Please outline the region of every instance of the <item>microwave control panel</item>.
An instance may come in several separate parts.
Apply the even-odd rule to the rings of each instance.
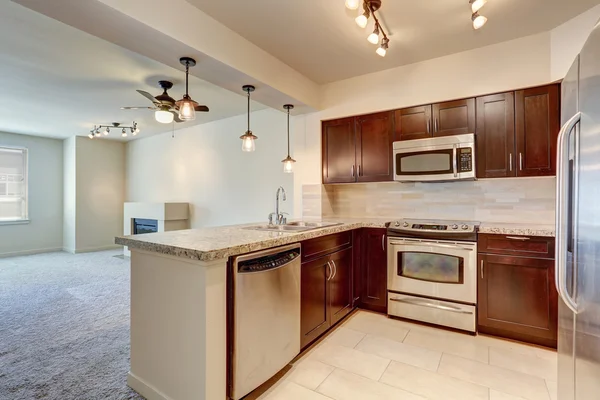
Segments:
[[[459,172],[469,172],[473,171],[473,155],[472,148],[462,148],[458,149],[457,158],[458,156],[458,162]]]

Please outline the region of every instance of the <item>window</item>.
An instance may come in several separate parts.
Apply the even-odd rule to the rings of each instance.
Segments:
[[[0,147],[0,222],[23,221],[28,220],[27,193],[27,149],[21,148]]]

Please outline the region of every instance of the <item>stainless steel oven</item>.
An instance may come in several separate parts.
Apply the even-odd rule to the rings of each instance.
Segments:
[[[473,223],[455,222],[442,222],[405,220],[389,224],[388,233],[388,314],[396,316],[441,325],[449,326],[458,329],[475,332],[475,325],[477,294],[477,262],[476,227]]]
[[[475,134],[470,134],[393,142],[394,162],[394,180],[403,182],[412,181],[437,181],[472,180],[476,179],[475,170]]]

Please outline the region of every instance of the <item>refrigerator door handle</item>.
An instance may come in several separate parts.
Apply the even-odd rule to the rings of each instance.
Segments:
[[[581,119],[581,113],[576,113],[562,128],[558,135],[557,165],[556,206],[556,240],[555,282],[558,293],[566,305],[576,314],[578,313],[578,307],[575,301],[569,296],[566,283],[567,249],[567,240],[566,233],[568,229],[567,222],[569,185],[569,147],[568,143],[572,132]]]

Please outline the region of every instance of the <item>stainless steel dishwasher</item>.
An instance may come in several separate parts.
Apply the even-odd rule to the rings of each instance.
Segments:
[[[301,252],[300,243],[236,257],[233,263],[233,324],[232,385],[231,399],[240,399],[265,382],[286,366],[300,351],[300,276]]]

